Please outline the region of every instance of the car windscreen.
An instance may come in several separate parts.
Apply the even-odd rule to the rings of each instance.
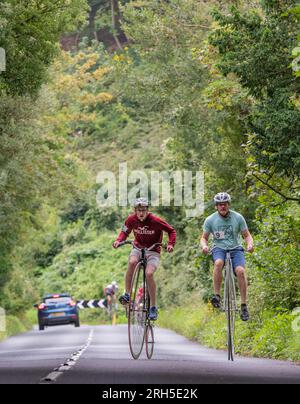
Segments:
[[[58,298],[51,298],[45,299],[45,304],[48,305],[65,304],[66,304],[70,303],[71,299],[70,297],[62,297]]]

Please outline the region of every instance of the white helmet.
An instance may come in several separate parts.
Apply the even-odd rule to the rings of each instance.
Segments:
[[[141,206],[145,207],[149,207],[149,204],[148,199],[144,198],[139,198],[135,200],[134,205],[135,208]]]
[[[230,203],[231,201],[231,197],[228,193],[224,192],[220,193],[218,193],[214,198],[214,200],[215,204],[222,203],[226,203],[226,202]]]
[[[115,292],[117,292],[119,288],[117,282],[115,281],[113,282],[112,283],[112,287]]]

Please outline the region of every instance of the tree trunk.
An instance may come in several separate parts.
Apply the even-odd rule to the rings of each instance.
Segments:
[[[112,25],[113,35],[113,36],[117,46],[120,50],[123,50],[123,48],[120,41],[118,37],[118,35],[120,31],[120,10],[118,0],[110,0],[111,2]]]
[[[95,4],[97,5],[92,6],[90,10],[89,17],[89,39],[92,40],[96,38],[97,38],[95,26],[95,20],[97,12],[101,6],[99,4]]]

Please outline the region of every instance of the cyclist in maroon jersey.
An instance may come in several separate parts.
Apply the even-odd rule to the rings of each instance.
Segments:
[[[149,204],[147,199],[140,198],[135,201],[134,206],[135,212],[128,217],[123,228],[113,246],[114,248],[118,248],[121,243],[126,240],[132,231],[135,237],[134,244],[137,248],[149,248],[157,243],[162,243],[163,237],[163,232],[168,233],[169,239],[167,249],[169,253],[173,252],[176,241],[176,230],[166,222],[149,212]],[[149,319],[153,321],[157,320],[158,312],[156,302],[156,284],[154,278],[154,274],[158,267],[160,262],[160,257],[161,247],[157,247],[153,251],[147,252],[147,263],[146,273],[150,299],[150,312]],[[126,292],[120,299],[121,304],[125,305],[129,303],[130,297],[130,291],[132,280],[136,266],[141,257],[141,252],[133,247],[129,259],[128,268],[125,279],[126,288]]]

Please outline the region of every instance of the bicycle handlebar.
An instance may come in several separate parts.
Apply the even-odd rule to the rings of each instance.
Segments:
[[[124,241],[119,244],[118,248],[123,246],[126,245],[131,245],[136,249],[140,251],[144,250],[148,251],[152,251],[154,248],[159,247],[159,246],[164,248],[165,250],[167,247],[167,245],[166,244],[158,243],[153,244],[150,248],[142,248],[142,249],[137,247],[134,243],[134,241]]]
[[[250,253],[247,249],[243,247],[238,246],[232,249],[225,249],[220,248],[220,249],[222,249],[224,252],[229,253],[235,251],[239,248],[243,248],[243,251],[246,253]],[[212,255],[215,248],[219,248],[220,247],[214,247],[209,249],[209,251],[208,255]]]
[[[120,243],[118,247],[118,248],[123,246],[126,245],[133,245],[133,241],[124,241]]]

